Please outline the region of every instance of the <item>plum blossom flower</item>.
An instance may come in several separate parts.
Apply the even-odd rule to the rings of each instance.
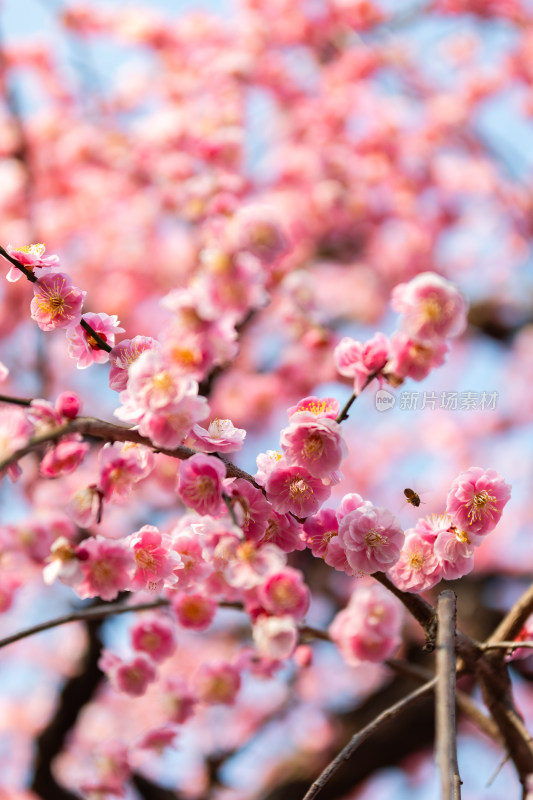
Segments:
[[[400,644],[400,637],[403,613],[399,601],[379,584],[357,586],[350,599],[348,606],[336,615],[329,628],[330,635],[348,664],[356,667],[361,661],[381,662],[390,657]]]
[[[95,485],[89,485],[91,486],[83,487],[74,493],[68,502],[66,509],[70,517],[79,525],[85,528],[95,523],[101,513],[103,496],[102,491]]]
[[[163,701],[169,721],[179,724],[185,723],[194,713],[194,709],[197,702],[197,698],[184,679],[179,676],[174,676],[166,680],[163,691]]]
[[[259,653],[274,659],[286,659],[293,653],[297,645],[299,636],[297,626],[293,617],[289,615],[277,616],[269,616],[262,614],[254,621],[252,635]]]
[[[274,615],[288,615],[295,619],[300,619],[304,617],[308,609],[310,601],[310,591],[304,582],[302,572],[286,566],[282,571],[269,575],[263,584],[259,587],[258,598],[265,609]]]
[[[307,412],[307,414],[311,414],[318,419],[327,418],[335,420],[339,414],[340,408],[339,402],[334,398],[327,397],[322,399],[315,396],[309,396],[299,401],[297,404],[288,408],[287,413],[290,421],[293,421],[292,417],[303,412]]]
[[[352,568],[370,574],[377,571],[385,571],[391,568],[398,559],[403,542],[404,535],[399,522],[387,509],[374,507],[368,502],[359,508],[346,514],[339,523],[339,541],[345,549],[347,561]]]
[[[207,704],[218,704],[233,705],[241,684],[240,673],[236,666],[224,661],[217,661],[201,665],[195,677],[195,688],[199,699]]]
[[[211,624],[217,611],[217,603],[213,598],[199,592],[191,593],[178,592],[172,595],[171,604],[180,625],[185,628],[199,631],[206,630]]]
[[[260,490],[250,484],[246,479],[230,479],[225,482],[224,488],[234,511],[239,526],[247,539],[257,542],[264,536],[267,527],[268,521],[273,509]]]
[[[226,453],[235,452],[241,449],[247,432],[243,429],[235,428],[230,419],[221,419],[215,418],[206,429],[197,424],[193,426],[187,438],[186,444],[195,450],[208,453],[215,452]]]
[[[171,534],[172,542],[171,548],[179,554],[181,562],[179,573],[179,580],[180,588],[184,589],[195,583],[199,583],[208,576],[213,569],[205,560],[203,556],[203,549],[198,536],[184,531],[174,535],[174,530]]]
[[[470,539],[468,534],[453,525],[448,515],[442,515],[444,521],[443,528],[438,534],[434,543],[434,552],[439,564],[442,578],[446,580],[455,580],[471,572],[474,565],[474,535]]]
[[[173,626],[165,618],[153,616],[147,619],[140,619],[130,630],[130,634],[132,646],[134,650],[147,654],[154,662],[159,663],[169,657],[175,650],[176,644]]]
[[[431,370],[443,364],[449,348],[446,342],[438,340],[431,341],[416,339],[400,331],[393,334],[390,340],[390,358],[385,369],[385,373],[391,382],[396,381],[400,383],[406,378],[411,378],[416,381],[420,381],[428,376]]]
[[[131,576],[134,569],[134,562],[133,555],[124,543],[106,539],[102,536],[86,538],[77,550],[77,555],[80,562],[83,577],[82,581],[74,586],[79,597],[83,599],[97,596],[104,600],[112,600],[116,598],[119,592],[127,589],[131,581]]]
[[[385,365],[389,357],[390,343],[385,335],[378,332],[367,342],[363,343],[355,340],[350,337],[344,337],[335,348],[334,353],[335,364],[339,374],[354,379],[354,392],[357,396],[363,389],[371,375],[379,372]]]
[[[46,275],[34,284],[34,297],[31,302],[31,317],[43,331],[50,331],[57,328],[70,327],[79,324],[81,317],[81,309],[86,293],[72,285],[69,277],[62,273]]]
[[[50,555],[45,559],[47,563],[43,570],[43,579],[46,584],[50,585],[56,578],[67,585],[74,585],[82,580],[83,574],[77,552],[77,548],[64,536],[60,536],[53,543],[50,550]]]
[[[258,469],[254,477],[257,483],[264,487],[269,476],[278,465],[286,465],[283,458],[283,454],[279,451],[267,450],[266,453],[261,453],[257,456],[256,461]]]
[[[90,448],[87,443],[74,439],[62,439],[56,446],[47,451],[42,460],[40,466],[40,473],[43,477],[50,478],[56,478],[74,472],[82,462]]]
[[[398,560],[389,571],[388,575],[398,588],[403,591],[414,592],[420,592],[430,588],[437,584],[443,576],[440,562],[434,552],[433,542],[424,538],[417,533],[415,528],[410,531],[406,531],[405,540]]]
[[[75,419],[78,415],[81,408],[81,398],[74,392],[66,391],[57,396],[55,403],[55,407],[60,416],[69,419]]]
[[[398,284],[392,292],[391,303],[393,309],[405,315],[402,328],[411,336],[421,340],[431,340],[457,336],[463,332],[466,326],[467,303],[455,285],[435,273],[423,272],[407,283]]]
[[[114,443],[106,443],[99,453],[100,469],[100,476],[98,488],[101,492],[104,499],[109,500],[115,496],[123,498],[129,495],[134,484],[147,477],[154,468],[154,454],[149,448],[139,444],[127,442],[123,443]]]
[[[100,347],[96,339],[80,325],[67,328],[66,334],[68,343],[68,352],[71,357],[77,359],[77,369],[84,369],[95,363],[106,363],[109,359],[109,353]],[[124,328],[119,327],[119,321],[117,316],[103,313],[85,313],[82,318],[111,348],[114,346],[115,334],[124,332]]]
[[[137,654],[130,662],[125,662],[118,657],[104,650],[98,664],[100,668],[107,676],[114,690],[133,696],[142,696],[146,691],[148,685],[156,679],[156,669],[153,662],[149,657],[142,653]]]
[[[220,513],[220,508],[222,496],[223,482],[226,472],[226,466],[219,458],[199,453],[180,463],[178,485],[178,494],[185,505],[195,510],[198,514],[216,516]]]
[[[324,479],[340,468],[342,460],[347,456],[347,449],[341,433],[341,427],[336,421],[326,417],[307,419],[307,413],[302,412],[292,420],[290,425],[281,431],[281,447],[288,464],[303,467],[314,477]]]
[[[266,543],[274,544],[283,552],[288,553],[305,549],[305,542],[301,535],[301,526],[290,514],[280,514],[271,509],[264,535],[260,542],[261,546]]]
[[[277,465],[268,476],[265,487],[268,499],[278,513],[290,512],[299,517],[305,517],[316,512],[329,496],[331,491],[330,487],[325,485],[321,480],[312,476],[305,468],[298,466],[284,466]]]
[[[109,382],[110,388],[119,392],[126,389],[128,381],[128,372],[129,368],[144,351],[150,349],[156,349],[158,345],[154,338],[143,336],[136,336],[133,340],[125,339],[113,348],[109,355],[111,364],[109,376]]]
[[[23,265],[31,272],[37,269],[41,270],[41,275],[59,270],[59,257],[56,255],[44,256],[46,248],[44,244],[39,243],[16,248],[9,244],[7,245],[6,250],[9,254]],[[22,276],[22,271],[13,265],[12,265],[6,277],[9,282],[17,282]]]
[[[138,531],[132,534],[123,541],[132,548],[135,567],[130,586],[132,590],[150,589],[152,591],[157,591],[164,585],[172,585],[177,582],[178,577],[174,570],[178,569],[181,562],[178,553],[170,548],[171,540],[168,535],[160,533],[156,527],[151,525],[145,525]]]
[[[315,515],[306,519],[303,526],[303,537],[305,542],[312,552],[314,556],[322,558],[326,555],[331,540],[338,535],[339,524],[337,518],[335,510],[323,508]]]
[[[458,528],[466,532],[468,538],[475,544],[479,543],[475,537],[481,537],[491,532],[500,520],[503,510],[511,495],[511,486],[493,469],[484,470],[478,467],[472,467],[459,475],[453,482],[448,493],[446,512],[452,517],[452,522]]]

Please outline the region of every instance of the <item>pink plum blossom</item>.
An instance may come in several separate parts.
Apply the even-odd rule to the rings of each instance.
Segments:
[[[353,569],[368,573],[389,570],[398,559],[403,542],[404,535],[399,522],[387,509],[375,507],[367,503],[359,508],[346,514],[339,523],[339,541],[345,550],[348,562]]]
[[[303,412],[310,413],[318,419],[327,418],[335,420],[339,414],[340,408],[339,402],[334,398],[329,397],[325,398],[319,398],[316,396],[310,396],[302,399],[295,405],[288,408],[287,413],[290,421],[293,421],[292,417]]]
[[[390,340],[390,359],[385,368],[384,373],[391,382],[401,382],[406,378],[411,378],[416,381],[420,381],[427,377],[432,369],[440,366],[444,363],[446,354],[449,348],[446,342],[438,340],[420,340],[400,331],[393,334]]]
[[[129,375],[129,367],[134,363],[141,353],[147,350],[157,348],[157,343],[155,339],[145,336],[136,336],[132,340],[126,339],[121,342],[113,348],[109,355],[111,365],[109,375],[109,382],[110,388],[116,391],[122,391],[126,389]]]
[[[60,536],[52,544],[50,550],[50,555],[45,559],[46,565],[43,569],[43,579],[46,584],[51,584],[56,578],[67,585],[74,585],[79,583],[83,578],[83,574],[80,561],[78,557],[76,546],[64,536]]]
[[[448,518],[448,525],[438,533],[434,543],[434,552],[439,562],[442,578],[446,580],[455,580],[471,572],[474,565],[474,542],[469,538],[468,534],[452,525]],[[471,535],[472,540],[477,538]],[[447,514],[442,516],[446,518]]]
[[[342,461],[347,456],[347,449],[341,433],[341,427],[337,422],[326,417],[318,419],[307,419],[307,413],[302,412],[293,420],[289,426],[281,431],[281,446],[287,464],[303,467],[315,478],[326,478],[333,472],[339,469]]]
[[[172,722],[178,724],[183,724],[194,714],[194,710],[197,702],[197,697],[189,687],[186,681],[181,676],[174,676],[166,680],[162,697],[167,717]]]
[[[254,622],[253,629],[253,639],[260,654],[275,659],[286,659],[294,652],[299,636],[294,617],[289,615],[275,616],[260,615]]]
[[[285,554],[273,544],[268,543],[260,546],[249,540],[245,541],[239,540],[233,537],[228,537],[219,543],[215,551],[215,557],[219,558],[223,548],[225,563],[222,568],[225,577],[229,585],[245,590],[251,589],[261,584],[266,576],[284,567],[286,560]]]
[[[289,514],[280,514],[271,509],[264,535],[260,542],[261,545],[268,543],[275,544],[282,552],[289,553],[305,549],[305,543],[301,534],[301,525]]]
[[[390,657],[399,646],[402,621],[402,611],[399,601],[379,584],[357,586],[347,607],[336,615],[329,628],[330,636],[338,647],[347,663],[355,667],[362,661],[381,662]]]
[[[335,364],[339,373],[354,380],[354,392],[357,396],[366,385],[370,376],[381,371],[389,359],[390,343],[386,336],[381,333],[376,333],[374,337],[367,342],[363,343],[348,337],[343,338],[334,351]]]
[[[260,490],[244,479],[230,479],[225,482],[224,490],[229,498],[239,526],[247,539],[257,542],[262,539],[266,531],[269,518],[273,511],[272,507]]]
[[[80,583],[74,586],[76,593],[83,599],[96,596],[104,600],[112,600],[116,598],[119,592],[126,590],[130,585],[135,563],[132,552],[128,549],[125,543],[109,540],[101,536],[86,538],[77,549],[77,555],[80,562],[83,578]]]
[[[82,527],[87,527],[95,523],[101,513],[103,497],[103,492],[94,484],[86,487],[83,487],[75,492],[67,503],[66,511],[75,522]]]
[[[104,498],[109,501],[112,497],[126,498],[130,494],[134,484],[147,477],[154,468],[154,456],[152,451],[143,445],[128,442],[123,443],[106,443],[99,453],[100,469],[100,477],[98,487],[101,491]]]
[[[339,524],[337,518],[335,510],[322,508],[316,515],[307,518],[303,526],[303,537],[305,542],[312,552],[314,556],[322,558],[326,555],[331,540],[338,535]]]
[[[39,269],[41,275],[59,270],[59,257],[56,255],[44,256],[46,248],[44,244],[40,243],[16,248],[9,244],[7,245],[6,250],[10,255],[26,267],[32,274],[35,269]],[[22,277],[23,272],[13,265],[12,265],[6,277],[9,282],[16,282]]]
[[[62,273],[46,275],[34,284],[34,297],[31,302],[31,317],[43,331],[50,331],[58,328],[71,327],[79,324],[81,317],[81,309],[86,293],[73,286],[68,276]]]
[[[95,363],[106,363],[109,359],[109,353],[100,347],[96,339],[80,325],[67,328],[66,334],[68,343],[68,352],[71,357],[77,359],[77,369],[84,369]],[[82,318],[112,349],[114,345],[116,333],[124,332],[124,328],[119,327],[119,321],[117,316],[103,313],[85,313]]]
[[[259,588],[258,598],[266,610],[275,615],[288,615],[295,619],[302,619],[307,612],[310,600],[310,592],[303,580],[302,572],[286,566],[282,571],[269,575],[265,581]]]
[[[210,597],[198,592],[190,593],[178,592],[172,595],[171,600],[172,607],[179,623],[182,627],[198,631],[205,630],[211,625],[217,609],[217,603]]]
[[[389,571],[388,575],[395,585],[403,591],[414,592],[419,592],[429,589],[438,583],[443,578],[440,561],[435,554],[433,543],[422,537],[414,529],[406,532],[404,543],[398,560]]]
[[[226,472],[226,466],[219,458],[199,453],[181,462],[179,469],[178,493],[183,503],[194,510],[199,514],[217,516],[220,512],[222,497],[223,482]]]
[[[236,666],[224,661],[216,661],[210,663],[206,663],[201,666],[195,676],[194,684],[199,700],[210,705],[217,704],[234,705],[241,683],[240,673]]]
[[[257,483],[264,487],[269,476],[278,465],[286,465],[284,460],[283,455],[280,451],[267,450],[266,453],[261,453],[257,456],[256,461],[258,469],[254,477]]]
[[[475,537],[481,537],[492,531],[500,520],[504,508],[511,496],[511,486],[493,469],[485,470],[479,467],[473,467],[463,472],[453,481],[448,494],[446,511],[452,518],[453,524],[458,528],[466,532],[467,536],[473,543],[477,544]]]
[[[40,464],[40,472],[43,477],[50,478],[56,478],[73,472],[77,469],[84,459],[90,448],[88,444],[81,441],[69,439],[62,439],[56,446],[46,452]]]
[[[393,309],[405,315],[402,324],[404,329],[410,336],[422,340],[431,340],[457,336],[463,332],[466,326],[467,303],[455,285],[435,273],[425,272],[418,275],[409,282],[397,285],[392,292],[391,303]]]
[[[98,665],[107,676],[114,690],[135,697],[142,696],[146,692],[148,685],[156,679],[156,669],[152,660],[142,653],[137,654],[130,662],[126,662],[104,650]]]
[[[172,543],[171,547],[179,554],[181,562],[181,567],[179,571],[179,580],[180,588],[184,589],[195,583],[199,583],[208,576],[213,569],[205,560],[203,556],[203,549],[198,536],[193,534],[189,534],[182,532],[174,536],[174,532],[171,533]]]
[[[331,489],[319,479],[314,477],[304,468],[300,466],[293,466],[277,465],[268,476],[265,487],[268,499],[278,513],[290,512],[299,517],[304,517],[317,512],[321,505],[330,495]]]
[[[130,630],[130,634],[132,646],[134,650],[146,653],[155,663],[160,663],[170,656],[175,651],[176,645],[174,631],[173,627],[169,621],[162,617],[157,617],[153,616],[148,619],[140,619]]]
[[[208,453],[215,452],[226,453],[235,452],[241,449],[246,435],[246,431],[235,427],[230,419],[221,419],[215,418],[206,429],[197,424],[193,426],[188,436],[186,444],[195,450]]]
[[[336,516],[339,523],[348,513],[361,507],[367,502],[357,493],[352,492],[344,495],[336,511]]]
[[[135,565],[130,588],[135,590],[148,589],[155,591],[161,589],[163,585],[173,585],[178,579],[175,570],[179,568],[181,561],[177,552],[171,549],[171,540],[168,535],[160,533],[156,527],[151,525],[145,525],[138,531],[132,534],[123,541],[132,549]]]
[[[63,417],[67,419],[75,419],[79,414],[81,407],[81,398],[74,392],[66,391],[57,396],[55,403],[55,407],[58,413]]]

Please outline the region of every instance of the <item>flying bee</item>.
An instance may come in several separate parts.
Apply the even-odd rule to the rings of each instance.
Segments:
[[[422,501],[420,499],[419,495],[413,490],[409,488],[404,489],[404,493],[407,502],[415,507],[419,507]]]

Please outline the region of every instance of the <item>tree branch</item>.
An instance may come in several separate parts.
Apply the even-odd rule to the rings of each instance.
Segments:
[[[461,782],[458,769],[457,754],[455,708],[456,660],[455,650],[456,604],[455,594],[448,589],[439,594],[437,609],[438,618],[436,667],[437,671],[437,682],[435,695],[436,705],[436,749],[441,781],[441,794],[443,800],[460,800],[461,794],[460,790]]]
[[[419,698],[432,691],[438,679],[434,678],[425,684],[409,694],[377,716],[374,720],[353,736],[349,743],[345,746],[323,771],[304,796],[303,800],[313,800],[332,776],[366,739],[383,724],[396,716]]]
[[[84,417],[79,417],[57,428],[32,438],[26,445],[0,461],[0,471],[4,470],[11,464],[44,444],[53,443],[65,435],[73,433],[79,433],[84,436],[108,441],[131,442],[147,446],[157,453],[161,453],[184,461],[198,452],[182,445],[175,448],[164,448],[154,446],[150,439],[142,435],[135,429],[119,425],[94,418]],[[214,454],[226,465],[227,477],[243,478],[263,492],[263,489],[250,474],[239,468],[220,454]],[[25,401],[18,401],[18,405],[25,405]],[[4,399],[0,395],[0,400]]]

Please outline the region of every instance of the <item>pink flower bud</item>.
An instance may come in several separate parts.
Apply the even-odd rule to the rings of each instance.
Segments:
[[[67,391],[60,394],[57,398],[55,404],[55,408],[60,415],[69,419],[74,419],[78,416],[81,406],[81,401],[79,397],[76,393]]]

